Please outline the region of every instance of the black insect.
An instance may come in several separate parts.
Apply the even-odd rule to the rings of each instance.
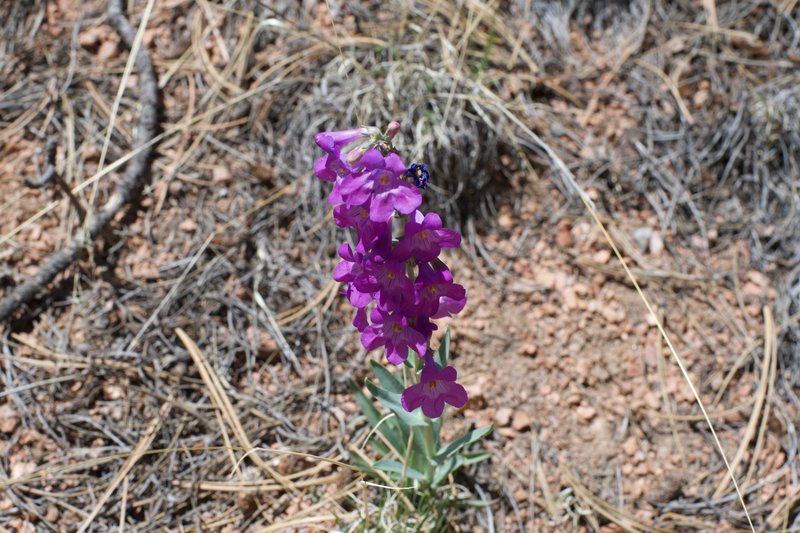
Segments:
[[[406,170],[405,174],[409,177],[413,179],[416,186],[421,189],[424,189],[431,181],[430,175],[428,171],[428,164],[420,164],[414,163]]]

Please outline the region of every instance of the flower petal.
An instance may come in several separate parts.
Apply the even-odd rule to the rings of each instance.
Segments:
[[[425,415],[429,418],[438,418],[442,415],[444,408],[445,402],[443,398],[439,397],[431,398],[427,398],[422,404],[422,410]]]
[[[462,385],[455,383],[448,383],[447,390],[442,396],[443,400],[455,408],[460,408],[465,405],[468,399],[468,395],[465,389]]]
[[[401,395],[401,404],[406,411],[411,412],[420,407],[425,399],[423,392],[424,385],[422,383],[418,383],[407,388]]]

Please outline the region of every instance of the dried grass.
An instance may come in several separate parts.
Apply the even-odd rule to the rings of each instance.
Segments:
[[[771,529],[798,528],[796,427],[788,413],[796,412],[798,387],[800,279],[797,214],[800,153],[798,58],[800,54],[800,16],[794,3],[714,2],[619,1],[403,2],[393,17],[383,18],[370,2],[342,6],[330,1],[335,26],[319,11],[245,0],[222,4],[172,1],[169,14],[155,6],[149,29],[166,28],[170,51],[151,44],[167,105],[153,179],[114,235],[104,235],[89,261],[80,262],[2,333],[2,395],[20,414],[37,469],[10,481],[8,457],[2,463],[0,487],[14,508],[0,518],[4,528],[15,515],[56,530],[46,511],[52,505],[66,523],[104,530],[119,528],[203,530],[226,527],[268,531],[329,526],[336,521],[389,529],[405,494],[357,484],[328,465],[356,452],[365,430],[353,412],[343,411],[348,379],[359,373],[364,355],[343,353],[354,339],[329,277],[339,236],[326,214],[324,188],[308,173],[316,154],[311,138],[319,130],[403,120],[403,152],[431,166],[435,187],[431,202],[464,227],[472,257],[503,285],[508,274],[480,242],[502,203],[518,209],[516,189],[547,177],[565,193],[565,209],[577,212],[575,184],[597,192],[604,223],[624,208],[651,209],[677,243],[702,238],[701,258],[710,258],[721,242],[746,241],[751,268],[775,267],[782,285],[774,321],[766,315],[759,374],[755,347],[732,356],[710,417],[731,413],[728,386],[742,371],[761,375],[742,440],[733,463],[750,510]],[[81,224],[68,200],[13,185],[35,172],[28,156],[15,151],[55,135],[61,142],[55,167],[85,206],[90,186],[106,199],[114,186],[109,178],[132,159],[134,100],[118,98],[124,58],[98,66],[76,40],[82,27],[94,26],[104,6],[89,4],[77,19],[62,22],[71,46],[53,45],[45,2],[11,2],[0,7],[0,151],[15,176],[0,177],[0,207],[36,206],[0,232],[0,256],[15,267],[0,271],[0,290],[26,279],[28,232],[38,225],[62,239]],[[539,452],[530,476],[529,511],[555,523],[568,518],[593,528],[612,521],[625,531],[701,530],[722,522],[746,524],[735,495],[724,493],[724,466],[697,474],[709,497],[700,502],[680,498],[660,505],[661,518],[648,524],[612,503],[613,490],[563,472],[574,500],[546,481],[547,453]],[[688,263],[672,273],[654,269],[614,229],[638,279],[679,287],[730,283]],[[521,514],[517,501],[485,469],[469,471],[507,515]],[[779,475],[793,480],[769,508],[759,504],[758,490]],[[763,464],[768,439],[778,440],[787,463],[771,474]],[[90,147],[101,147],[109,123],[107,167],[84,157]],[[252,453],[231,481],[230,466],[251,449],[275,446],[274,457]],[[484,513],[464,513],[455,518],[464,529],[491,522]],[[622,280],[625,273],[612,265],[584,264]],[[212,182],[214,167],[225,167],[238,179]],[[699,418],[665,409],[671,425]],[[196,222],[193,232],[178,227],[185,218]],[[134,25],[145,2],[134,2]],[[552,162],[551,153],[564,163],[566,174]]]

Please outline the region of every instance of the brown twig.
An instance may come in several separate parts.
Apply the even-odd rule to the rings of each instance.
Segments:
[[[140,185],[149,168],[153,146],[148,144],[157,133],[159,100],[157,81],[149,55],[144,49],[139,49],[135,62],[139,73],[140,107],[139,124],[137,130],[136,147],[145,146],[130,161],[126,168],[125,173],[108,201],[89,223],[87,233],[79,232],[63,250],[52,255],[40,270],[0,302],[0,320],[4,320],[22,305],[28,302],[45,286],[79,257],[82,250],[102,232],[115,215],[129,200],[133,193]],[[121,0],[109,0],[107,11],[109,21],[130,48],[137,32],[124,15]]]

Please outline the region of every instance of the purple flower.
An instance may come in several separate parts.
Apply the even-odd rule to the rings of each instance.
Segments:
[[[421,205],[422,199],[420,192],[401,177],[405,172],[405,165],[397,154],[389,153],[382,161],[378,161],[370,152],[380,153],[375,149],[371,149],[362,158],[361,163],[367,171],[346,178],[338,185],[339,193],[348,206],[363,204],[370,200],[370,219],[375,222],[386,222],[392,217],[394,209],[403,214],[409,214],[413,212]]]
[[[373,260],[367,261],[364,265],[364,271],[366,275],[358,277],[353,284],[361,291],[375,294],[378,304],[382,309],[386,310],[399,308],[404,301],[413,301],[414,295],[414,285],[405,273],[405,264],[391,259],[383,260],[378,256],[373,256]]]
[[[419,332],[425,337],[426,341],[430,340],[433,331],[437,330],[438,328],[429,318],[428,316],[420,314],[412,317],[408,317],[408,321],[409,327]]]
[[[337,178],[345,175],[351,170],[350,166],[341,158],[341,149],[347,145],[355,141],[368,136],[372,133],[374,129],[366,128],[357,128],[357,129],[329,132],[324,132],[318,133],[315,137],[315,141],[318,146],[327,152],[326,154],[317,160],[314,165],[314,171],[317,176],[325,181],[336,181]]]
[[[339,248],[339,255],[343,259],[335,268],[333,276],[334,280],[349,284],[343,292],[343,294],[347,295],[350,302],[355,308],[364,308],[372,301],[372,295],[368,292],[361,291],[355,286],[354,282],[359,279],[367,276],[363,265],[364,261],[363,254],[357,252],[353,253],[348,243],[343,243]]]
[[[422,357],[426,351],[426,339],[421,333],[409,327],[407,318],[399,311],[389,313],[376,308],[371,312],[372,325],[366,327],[361,336],[361,342],[365,349],[369,351],[381,346],[385,346],[385,352],[389,362],[396,365],[403,363],[407,357],[409,348],[413,349]]]
[[[318,134],[314,141],[327,153],[314,164],[315,175],[334,184],[327,201],[334,206],[334,219],[337,225],[354,229],[359,239],[354,249],[343,243],[338,250],[342,260],[335,268],[333,279],[345,284],[342,292],[356,309],[352,324],[361,334],[361,342],[367,350],[384,347],[388,362],[398,365],[406,360],[411,349],[426,361],[418,383],[406,389],[402,395],[402,406],[410,412],[421,406],[425,415],[433,418],[441,416],[445,403],[461,408],[467,400],[466,390],[455,382],[457,375],[453,367],[439,368],[427,353],[427,343],[438,326],[431,319],[450,316],[461,311],[467,302],[464,287],[454,283],[452,273],[438,257],[442,249],[460,247],[461,236],[457,231],[443,227],[441,219],[436,213],[423,214],[418,211],[422,198],[420,191],[431,182],[427,165],[414,163],[407,169],[392,145],[392,139],[400,130],[399,122],[391,122],[383,135],[376,128],[363,128]],[[394,245],[392,231],[395,212],[408,217],[403,237]],[[419,271],[414,282],[407,274],[415,265]]]
[[[366,202],[365,204],[353,206],[339,205],[334,208],[334,219],[338,227],[350,227],[355,229],[359,239],[356,250],[362,253],[376,249],[378,244],[383,244],[380,248],[384,248],[391,243],[391,227],[389,222],[373,222],[369,216],[369,209],[370,203]]]
[[[362,127],[353,129],[328,132],[321,132],[315,135],[315,143],[329,154],[334,154],[338,155],[343,147],[359,139],[375,134],[378,131],[374,128]]]
[[[348,169],[343,165],[338,156],[327,154],[317,159],[314,165],[314,172],[316,176],[325,181],[333,182],[338,177],[347,173]]]
[[[439,304],[437,312],[430,316],[434,319],[448,317],[459,313],[465,306],[467,301],[466,297],[460,299],[456,299],[446,296],[444,296],[439,298]]]
[[[467,393],[463,386],[455,382],[458,373],[452,366],[440,369],[432,362],[427,362],[421,373],[420,382],[407,388],[401,395],[401,403],[405,410],[410,412],[421,406],[424,414],[430,418],[437,418],[442,415],[445,403],[449,404],[456,408],[464,406],[467,400]]]
[[[363,205],[370,202],[373,182],[376,174],[384,170],[386,166],[386,161],[384,157],[377,148],[373,147],[364,152],[359,161],[359,171],[350,173],[337,182],[332,193],[336,193],[347,206]]]
[[[366,329],[369,325],[367,318],[366,308],[357,308],[352,324],[361,334]]]
[[[453,283],[452,274],[442,262],[441,265],[445,268],[437,270],[427,263],[419,263],[418,267],[419,271],[415,282],[416,296],[416,311],[421,314],[432,317],[438,312],[441,299],[447,298],[453,301],[465,300],[466,292],[463,286]]]
[[[431,261],[438,256],[442,248],[456,248],[460,246],[461,236],[457,231],[447,228],[443,228],[441,219],[437,213],[429,213],[423,216],[421,212],[415,211],[413,220],[409,220],[405,227],[405,234],[395,249],[394,256],[397,260],[403,261],[413,256],[418,261]]]

